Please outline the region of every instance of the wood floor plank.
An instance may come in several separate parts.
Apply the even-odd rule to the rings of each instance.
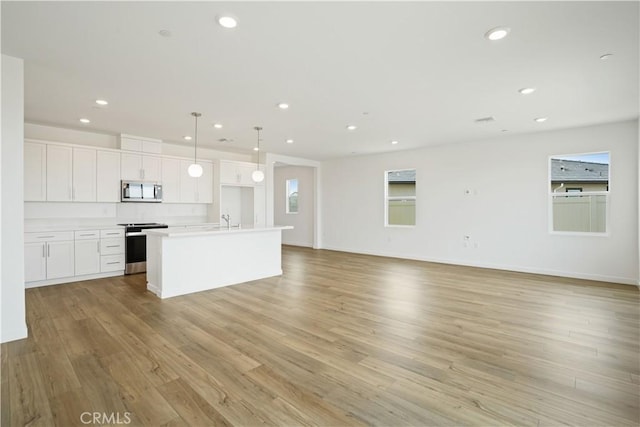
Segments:
[[[28,339],[1,345],[1,425],[82,425],[80,417],[84,411],[131,417],[131,424],[156,426],[251,425],[508,426],[640,426],[640,295],[636,287],[572,279],[284,246],[282,255],[284,275],[162,301],[146,290],[145,274],[109,278],[26,290]]]

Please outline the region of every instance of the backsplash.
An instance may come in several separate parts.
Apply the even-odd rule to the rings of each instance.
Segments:
[[[70,224],[85,225],[95,224],[100,225],[139,222],[158,222],[172,224],[197,223],[207,222],[207,205],[203,204],[138,203],[66,203],[44,202],[24,202],[24,209],[25,225],[35,226],[50,225],[66,225]]]

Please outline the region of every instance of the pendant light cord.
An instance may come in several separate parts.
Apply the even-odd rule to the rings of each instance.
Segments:
[[[197,150],[198,130],[198,119],[201,115],[201,113],[196,112],[192,112],[191,115],[195,117],[195,133],[194,154],[194,164],[198,163],[197,162]]]
[[[259,166],[260,148],[260,130],[262,130],[262,127],[256,126],[254,128],[257,132],[258,137],[257,142],[257,148],[258,148],[256,160],[256,170],[259,170]]]

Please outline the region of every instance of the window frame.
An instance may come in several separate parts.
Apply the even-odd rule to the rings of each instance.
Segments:
[[[299,181],[297,178],[285,179],[285,213],[288,215],[295,215],[299,213]],[[298,203],[296,207],[296,211],[290,211],[290,199],[292,192],[290,195],[290,182],[295,180],[296,184],[296,190],[295,192],[298,198]]]
[[[395,228],[411,228],[416,227],[418,221],[417,212],[417,168],[404,168],[400,169],[390,169],[384,171],[384,227]],[[415,176],[416,194],[413,196],[389,196],[389,183],[388,176],[390,172],[401,172],[403,171],[414,171]],[[389,200],[405,200],[410,199],[414,200],[415,217],[415,221],[413,225],[401,224],[389,224]]]
[[[612,156],[610,150],[574,153],[550,155],[547,160],[548,174],[546,184],[548,195],[548,231],[550,235],[573,236],[609,237],[611,232],[611,223],[610,219],[611,205],[611,172]],[[557,159],[563,157],[587,155],[600,154],[608,154],[609,165],[608,174],[607,189],[598,191],[585,191],[583,187],[580,192],[555,192],[551,189],[552,179],[552,159]],[[586,197],[589,196],[605,196],[605,232],[593,231],[570,231],[554,230],[554,199],[560,197]],[[566,190],[576,187],[567,187]]]

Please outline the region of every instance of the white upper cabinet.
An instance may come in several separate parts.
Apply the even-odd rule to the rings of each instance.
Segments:
[[[198,179],[197,184],[197,199],[198,203],[213,203],[213,164],[209,162],[202,162],[200,163],[203,168],[203,175]]]
[[[73,148],[73,159],[72,163],[73,167],[72,180],[73,185],[72,190],[72,197],[73,201],[86,202],[96,202],[96,175],[97,165],[96,150],[92,149],[78,148]]]
[[[251,163],[221,160],[220,163],[220,184],[233,185],[250,186],[257,185],[252,179],[252,174],[256,169],[256,165]]]
[[[38,143],[24,142],[24,201],[46,201],[46,145]]]
[[[96,176],[96,200],[99,202],[120,202],[120,152],[104,151],[98,150],[96,156],[97,161]]]
[[[181,195],[180,190],[180,166],[181,162],[179,159],[167,158],[162,158],[162,169],[161,173],[163,178],[162,180],[163,192],[163,202],[172,203],[180,202]]]
[[[47,201],[72,201],[72,148],[70,147],[49,144],[47,147],[47,165],[46,170],[47,192]]]
[[[127,180],[157,182],[161,182],[161,171],[162,167],[161,162],[161,157],[130,153],[123,153],[121,155],[121,180]]]

